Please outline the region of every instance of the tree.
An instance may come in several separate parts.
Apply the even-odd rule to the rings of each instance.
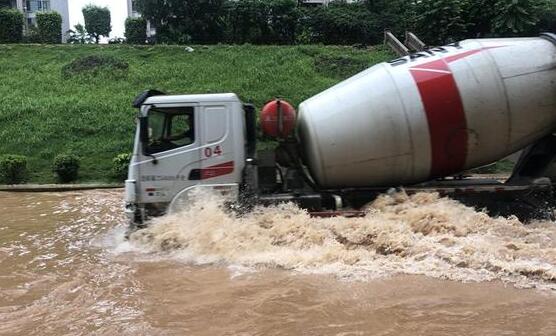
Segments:
[[[494,19],[492,28],[495,33],[505,36],[520,35],[534,32],[536,26],[541,20],[545,14],[549,11],[551,4],[549,0],[497,0],[495,4],[496,11],[496,15]]]
[[[228,38],[229,42],[242,43],[266,43],[270,35],[270,29],[268,17],[268,3],[263,0],[237,0],[239,1],[229,2],[227,10]]]
[[[387,29],[399,36],[403,35],[407,31],[413,31],[415,26],[415,20],[416,0],[366,0],[365,4],[368,10],[376,16],[376,25],[379,31],[381,32]]]
[[[416,31],[419,37],[420,37],[429,44],[442,44],[458,40],[466,37],[467,25],[464,18],[464,10],[465,0],[421,0],[416,7]]]
[[[67,42],[71,44],[86,44],[91,43],[93,42],[93,38],[88,34],[83,25],[79,24],[78,24],[74,26],[74,30],[70,30],[67,32],[68,38]]]
[[[12,4],[11,5],[11,0],[0,0],[0,8],[10,8]]]
[[[428,44],[441,44],[469,37],[509,36],[536,34],[539,30],[553,31],[556,21],[555,0],[361,0],[348,3],[344,0],[333,1],[327,6],[315,7],[300,7],[295,0],[136,0],[137,10],[156,26],[158,41],[170,43],[213,43],[222,42],[268,44],[273,43],[318,42],[330,44],[380,43],[384,29],[389,29],[399,36],[408,30],[414,31]]]
[[[57,43],[61,43],[62,18],[60,14],[56,12],[38,12],[36,16],[39,38],[42,43],[49,43],[53,44]]]
[[[467,37],[515,36],[518,35],[533,35],[543,30],[550,31],[554,31],[554,25],[551,29],[551,15],[554,15],[556,6],[556,0],[467,0],[464,6],[464,19],[467,24]]]
[[[156,25],[157,29],[157,40],[170,43],[187,43],[191,41],[198,43],[213,43],[220,42],[224,39],[225,25],[225,12],[227,0],[166,0],[162,2],[157,0],[137,0],[136,5],[139,12],[147,19]]]
[[[293,0],[270,0],[269,5],[268,20],[272,34],[271,39],[273,43],[279,43],[283,44],[287,43],[294,44],[296,37],[296,30],[301,14],[297,7],[297,2]]]
[[[295,0],[239,0],[228,2],[226,19],[227,27],[227,38],[229,42],[267,44],[278,43],[282,44],[287,43],[294,43],[300,15],[300,11]]]
[[[184,30],[190,35],[193,42],[198,43],[216,43],[223,40],[225,28],[225,22],[224,18],[225,14],[225,8],[226,0],[191,0],[182,2],[184,5],[184,12],[182,12],[182,17],[186,18]]]
[[[494,18],[497,14],[496,5],[497,0],[467,0],[463,5],[463,18],[466,25],[466,37],[472,38],[481,37],[488,37],[492,36],[492,27]]]
[[[98,44],[101,36],[108,37],[111,31],[111,21],[110,12],[107,7],[102,7],[91,5],[86,5],[82,10],[84,18],[85,24],[85,28],[89,35],[94,38],[96,44]]]
[[[543,15],[539,24],[539,29],[540,31],[549,32],[556,32],[556,0],[553,0],[550,6],[550,9]]]
[[[352,44],[356,43],[371,44],[378,43],[382,37],[382,32],[376,26],[377,21],[376,15],[368,11],[364,4],[358,3],[332,2],[328,6],[315,8],[308,13],[307,23],[310,26],[313,42],[329,44]]]

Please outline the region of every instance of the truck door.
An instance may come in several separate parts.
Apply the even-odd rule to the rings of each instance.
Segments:
[[[238,179],[235,173],[236,167],[234,154],[233,129],[230,125],[231,117],[230,110],[226,104],[213,104],[215,105],[202,106],[201,120],[202,126],[201,139],[202,143],[201,158],[201,173],[199,177],[203,184],[220,184],[237,183]]]
[[[202,141],[199,130],[199,104],[175,105],[162,105],[151,106],[148,111],[148,143],[143,143],[144,151],[142,157],[143,161],[140,166],[140,182],[141,190],[137,190],[141,197],[141,201],[145,203],[169,203],[177,193],[186,188],[198,184],[195,174],[200,168],[200,149]]]
[[[237,200],[239,193],[239,186],[241,181],[245,158],[243,130],[244,126],[241,104],[236,101],[217,101],[203,104],[199,107],[198,120],[200,145],[199,149],[200,157],[200,169],[193,169],[190,174],[190,179],[199,182],[193,187],[184,189],[174,198],[169,206],[169,213],[178,211],[190,202],[191,193],[196,191],[213,193],[223,196],[229,200]]]

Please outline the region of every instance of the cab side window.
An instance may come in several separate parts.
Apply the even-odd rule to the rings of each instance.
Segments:
[[[157,153],[189,145],[195,142],[194,115],[194,107],[173,107],[171,108],[154,108],[149,111],[148,119],[149,131],[149,142],[147,148],[147,153],[152,154]]]

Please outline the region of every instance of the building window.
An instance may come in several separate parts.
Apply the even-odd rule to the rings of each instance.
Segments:
[[[50,11],[51,8],[50,4],[50,0],[26,0],[25,3],[25,9],[27,12],[46,11]]]
[[[38,0],[37,3],[38,3],[37,6],[38,7],[37,10],[40,11],[49,11],[50,9],[50,1],[48,0]]]

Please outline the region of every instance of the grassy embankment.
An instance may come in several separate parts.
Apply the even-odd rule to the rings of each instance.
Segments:
[[[50,166],[54,156],[60,153],[72,152],[82,157],[79,182],[111,181],[110,171],[112,158],[117,154],[131,151],[134,128],[134,110],[130,106],[132,98],[143,89],[155,88],[171,93],[202,93],[235,92],[246,102],[253,102],[259,109],[268,99],[280,95],[297,105],[303,100],[373,64],[389,59],[393,56],[384,49],[362,50],[349,47],[315,46],[194,46],[195,51],[190,53],[178,46],[135,47],[129,46],[78,46],[0,45],[0,154],[25,154],[29,160],[29,182],[44,183],[56,182]],[[66,79],[62,75],[62,67],[75,59],[87,55],[112,55],[128,63],[128,71],[102,72],[95,76],[78,75]]]

